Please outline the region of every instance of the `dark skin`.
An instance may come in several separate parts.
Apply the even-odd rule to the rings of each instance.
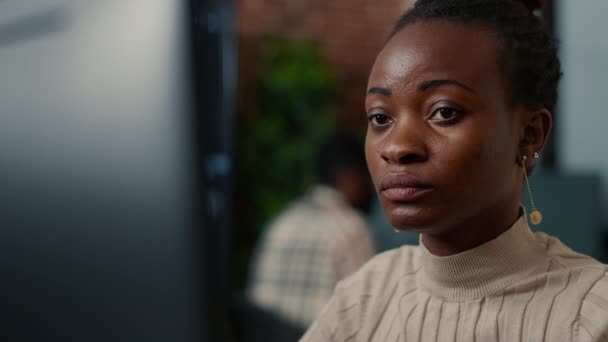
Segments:
[[[509,95],[506,71],[498,58],[502,48],[494,32],[472,24],[453,23],[445,21],[417,22],[406,27],[389,41],[377,58],[369,78],[366,110],[369,122],[366,139],[366,156],[370,172],[382,206],[389,221],[396,229],[420,232],[425,246],[431,253],[441,256],[453,255],[473,248],[495,238],[513,225],[520,215],[520,199],[523,179],[522,156],[527,155],[526,167],[530,169],[534,164],[533,153],[542,151],[551,128],[551,114],[545,108],[525,106],[515,103]],[[417,188],[403,190],[416,192],[416,197],[397,200],[387,195],[383,188],[390,177],[417,181],[424,184],[424,191],[417,193]]]

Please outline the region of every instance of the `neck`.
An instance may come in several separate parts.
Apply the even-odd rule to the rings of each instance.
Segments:
[[[534,233],[529,229],[525,217],[520,216],[513,226],[494,239],[476,247],[454,255],[446,256],[438,256],[431,253],[423,243],[419,248],[421,255],[419,278],[421,286],[434,295],[452,301],[465,301],[494,294],[520,280],[525,276],[531,274],[547,261],[544,248],[536,239]]]
[[[479,214],[464,220],[453,226],[441,230],[435,233],[421,233],[422,242],[428,251],[434,255],[439,256],[448,256],[460,253],[474,248],[496,238],[511,227],[517,220],[521,216],[519,202],[517,201],[513,203],[499,203],[498,205],[485,209]]]

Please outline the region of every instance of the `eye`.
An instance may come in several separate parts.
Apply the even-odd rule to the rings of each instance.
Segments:
[[[428,121],[441,123],[442,122],[448,122],[456,120],[460,118],[464,114],[463,111],[450,107],[442,107],[435,109],[428,119]]]
[[[381,113],[377,113],[369,115],[368,119],[371,125],[377,127],[384,127],[391,124],[392,120],[389,116]]]

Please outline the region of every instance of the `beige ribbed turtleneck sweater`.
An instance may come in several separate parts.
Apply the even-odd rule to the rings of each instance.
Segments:
[[[444,341],[514,342],[519,341],[608,341],[608,267],[591,258],[574,252],[558,240],[545,234],[531,232],[523,215],[510,229],[495,239],[473,249],[453,256],[437,257],[424,248],[407,246],[378,255],[350,277],[339,283],[332,298],[301,341],[312,342],[335,341],[379,341],[383,342]]]

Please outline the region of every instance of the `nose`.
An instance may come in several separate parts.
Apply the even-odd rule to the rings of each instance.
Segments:
[[[383,160],[389,164],[407,164],[423,162],[428,159],[428,151],[423,134],[424,127],[419,127],[415,124],[410,122],[395,126],[385,137],[383,142],[380,147],[380,155]]]

